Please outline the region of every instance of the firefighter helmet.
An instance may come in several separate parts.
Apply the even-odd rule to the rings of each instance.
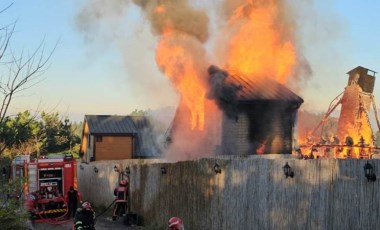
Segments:
[[[128,184],[128,179],[124,179],[120,181],[120,185],[124,186]]]
[[[82,208],[88,210],[90,210],[92,207],[90,203],[88,202],[83,202],[82,204]]]
[[[184,227],[183,222],[180,218],[176,217],[171,217],[168,222],[168,229],[171,230],[184,230]]]

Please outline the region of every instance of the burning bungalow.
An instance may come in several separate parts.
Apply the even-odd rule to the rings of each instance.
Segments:
[[[172,144],[179,146],[182,145],[177,143],[184,139],[185,142],[192,141],[192,147],[190,151],[197,152],[201,155],[239,155],[262,154],[292,154],[293,140],[298,139],[294,136],[296,125],[298,109],[304,100],[298,96],[283,85],[273,80],[262,78],[256,80],[248,79],[241,75],[230,74],[212,65],[209,69],[209,90],[206,96],[208,99],[205,103],[204,117],[202,129],[192,129],[190,109],[186,107],[185,103],[181,103],[177,110],[173,123],[172,134]],[[186,135],[186,138],[176,138],[176,136]],[[177,148],[177,152],[182,150]]]
[[[298,109],[304,100],[295,94],[283,85],[275,81],[268,78],[248,78],[241,75],[229,74],[214,67],[210,67],[209,71],[211,78],[222,78],[224,83],[219,85],[212,84],[212,94],[217,103],[224,113],[221,120],[221,139],[220,148],[217,153],[225,155],[256,154],[291,154],[292,150]],[[225,95],[220,95],[214,92],[221,92]],[[224,88],[221,91],[220,87]]]

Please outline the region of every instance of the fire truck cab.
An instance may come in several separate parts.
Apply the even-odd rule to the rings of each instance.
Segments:
[[[58,155],[38,158],[38,159],[31,160],[29,155],[16,156],[12,163],[12,178],[24,178],[24,195],[27,208],[37,216],[42,218],[55,217],[66,214],[67,210],[67,206],[65,203],[65,196],[69,190],[70,186],[77,187],[76,162],[72,155]]]

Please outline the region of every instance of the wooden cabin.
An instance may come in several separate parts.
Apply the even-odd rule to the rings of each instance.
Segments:
[[[255,79],[254,81],[244,77],[235,75],[229,75],[225,83],[229,87],[232,82],[236,89],[234,101],[220,100],[225,104],[217,109],[214,100],[205,100],[205,109],[204,130],[191,129],[191,109],[187,107],[186,103],[180,102],[174,118],[170,133],[170,144],[174,147],[185,140],[191,140],[191,145],[186,144],[186,150],[194,156],[221,155],[241,155],[264,154],[291,154],[296,141],[296,126],[298,109],[303,102],[303,99],[281,84],[273,80],[267,79]],[[180,152],[182,148],[177,148]]]
[[[229,75],[229,81],[241,86],[241,90],[237,93],[236,114],[234,117],[223,115],[221,123],[221,150],[219,154],[227,155],[266,154],[291,154],[296,137],[295,135],[298,109],[303,102],[303,99],[281,84],[273,80],[267,79],[256,80],[254,81],[235,75]]]
[[[80,153],[82,160],[86,162],[104,160],[117,160],[124,159],[147,158],[154,158],[160,156],[160,149],[153,135],[151,123],[150,123],[148,118],[143,116],[128,116],[106,115],[85,115],[81,142]]]

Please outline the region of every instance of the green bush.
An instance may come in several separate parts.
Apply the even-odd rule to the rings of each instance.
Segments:
[[[12,182],[4,181],[4,178],[0,186],[0,217],[1,229],[9,230],[18,229],[22,230],[23,229],[28,229],[27,223],[29,216],[28,212],[25,208],[22,190],[23,180],[17,180]]]

